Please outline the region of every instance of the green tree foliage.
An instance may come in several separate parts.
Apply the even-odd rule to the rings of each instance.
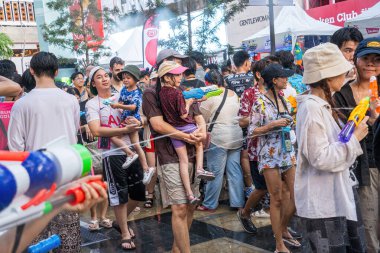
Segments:
[[[159,41],[161,46],[176,49],[176,50],[189,53],[194,50],[205,52],[208,45],[221,46],[219,38],[215,35],[221,24],[230,22],[233,17],[238,13],[244,10],[245,5],[242,1],[226,0],[204,0],[205,6],[201,13],[195,16],[191,14],[191,0],[185,0],[187,3],[187,15],[183,15],[169,21],[171,31],[168,37],[168,39]],[[195,20],[201,20],[201,25],[196,30],[192,27]],[[217,14],[221,9],[224,13],[222,18],[218,18]]]
[[[13,51],[11,47],[13,44],[12,40],[5,34],[4,33],[0,33],[0,59],[7,59],[13,56]]]
[[[96,64],[99,58],[110,55],[110,49],[102,44],[103,40],[111,33],[115,18],[119,15],[119,11],[117,8],[113,9],[103,8],[103,10],[99,12],[97,5],[97,0],[52,0],[47,3],[48,8],[58,13],[57,18],[50,23],[43,26],[43,38],[51,44],[74,52],[83,59],[80,63],[81,67],[85,68],[87,65]],[[89,18],[93,18],[97,21],[102,21],[103,23],[105,38],[102,38],[96,35],[94,31],[94,27],[86,25],[86,23]],[[74,5],[74,1],[79,3],[79,8],[74,11],[70,11],[70,6]],[[92,43],[88,43],[90,39]],[[75,40],[73,35],[77,38]]]

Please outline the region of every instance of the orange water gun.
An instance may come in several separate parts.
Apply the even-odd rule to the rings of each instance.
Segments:
[[[370,97],[371,101],[373,101],[379,98],[378,90],[378,86],[377,79],[375,76],[371,76],[370,80],[370,84],[369,89]],[[380,113],[380,107],[377,107],[376,110],[377,113]]]

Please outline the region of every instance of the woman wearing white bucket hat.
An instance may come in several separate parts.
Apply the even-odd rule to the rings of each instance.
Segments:
[[[347,72],[353,67],[344,57],[336,45],[330,43],[326,43],[310,49],[306,52],[303,58],[304,68],[303,82],[311,87],[309,95],[301,95],[297,97],[298,107],[296,128],[298,145],[299,145],[295,183],[295,201],[298,215],[301,219],[304,239],[303,252],[365,252],[366,248],[360,214],[356,212],[356,191],[353,187],[354,182],[350,177],[349,169],[357,157],[363,153],[359,142],[368,134],[367,117],[359,124],[349,142],[345,143],[339,142],[338,135],[340,131],[338,115],[334,108],[332,97],[332,93],[340,90],[342,86]]]

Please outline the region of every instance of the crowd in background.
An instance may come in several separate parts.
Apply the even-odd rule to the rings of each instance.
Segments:
[[[15,101],[8,131],[8,146],[10,150],[36,150],[54,138],[65,135],[72,144],[79,143],[85,145],[93,155],[94,174],[101,174],[108,185],[108,198],[91,209],[91,221],[88,228],[93,231],[114,226],[121,232],[121,248],[126,249],[136,248],[134,231],[128,226],[128,216],[142,201],[145,209],[154,207],[155,186],[158,181],[163,207],[172,207],[173,252],[190,252],[189,231],[194,211],[214,212],[218,207],[222,187],[227,188],[230,207],[236,209],[238,218],[247,233],[256,234],[257,230],[250,216],[270,218],[276,242],[276,252],[289,252],[290,247],[301,248],[307,252],[319,252],[322,248],[330,252],[379,252],[379,168],[380,153],[379,98],[373,98],[366,118],[356,127],[350,140],[346,143],[339,142],[338,135],[354,107],[369,94],[369,83],[371,76],[380,77],[380,38],[364,39],[356,28],[342,28],[333,35],[330,43],[321,44],[305,52],[302,66],[295,65],[292,53],[282,50],[253,63],[248,52],[238,50],[225,65],[205,64],[203,55],[197,51],[185,56],[170,48],[159,52],[155,69],[148,70],[125,64],[119,57],[112,58],[108,68],[88,66],[85,72],[74,72],[71,77],[72,85],[57,86],[54,80],[58,70],[57,59],[52,53],[40,52],[32,58],[30,68],[20,76],[10,60],[0,60],[0,75],[20,84],[24,91],[15,97],[5,97],[5,101]],[[36,241],[53,232],[65,236],[59,252],[80,252],[79,214],[71,210],[62,212],[53,219]],[[214,85],[223,92],[219,95],[204,99],[184,99],[181,91]],[[107,205],[114,208],[116,223],[106,217]],[[297,215],[298,225],[290,222]]]

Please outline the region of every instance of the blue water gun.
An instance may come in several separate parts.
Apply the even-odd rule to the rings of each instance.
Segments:
[[[212,85],[208,86],[199,88],[195,88],[185,91],[183,91],[183,95],[185,99],[192,99],[190,98],[197,99],[201,99],[204,97],[208,98],[213,96],[217,96],[223,93],[223,90],[219,88],[215,85]]]
[[[59,236],[55,234],[50,237],[34,245],[28,247],[28,253],[46,253],[54,249],[59,247],[61,244],[61,240]]]

